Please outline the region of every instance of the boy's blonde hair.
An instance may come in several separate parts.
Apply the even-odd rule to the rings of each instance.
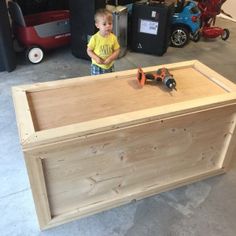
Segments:
[[[96,23],[98,22],[101,17],[106,17],[107,19],[112,20],[112,13],[108,10],[104,8],[105,9],[98,9],[95,14],[94,19]]]

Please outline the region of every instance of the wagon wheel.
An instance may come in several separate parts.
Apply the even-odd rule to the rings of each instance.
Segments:
[[[228,29],[224,29],[223,32],[222,36],[221,34],[221,39],[223,40],[227,40],[229,38],[230,32]]]
[[[40,47],[36,46],[32,46],[32,47],[27,49],[26,54],[26,55],[28,59],[31,63],[36,64],[40,63],[42,60],[44,55],[43,51]]]

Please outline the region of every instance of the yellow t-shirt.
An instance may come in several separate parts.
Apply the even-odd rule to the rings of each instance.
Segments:
[[[117,38],[113,33],[111,33],[106,37],[101,36],[99,32],[98,32],[92,36],[89,41],[88,45],[87,45],[89,49],[90,49],[97,55],[101,58],[104,59],[108,58],[114,51],[120,48]],[[92,58],[92,63],[104,69],[109,69],[114,63],[114,61],[109,64],[106,65],[102,64],[97,64]]]

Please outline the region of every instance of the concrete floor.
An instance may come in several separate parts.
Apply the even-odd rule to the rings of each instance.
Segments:
[[[17,68],[12,73],[0,72],[0,179],[1,183],[0,192],[0,236],[32,236],[36,235],[49,236],[74,236],[197,236],[236,236],[236,158],[232,162],[232,167],[227,174],[215,177],[132,203],[48,230],[40,232],[38,225],[24,160],[19,142],[14,111],[11,94],[11,87],[16,85],[70,78],[89,74],[90,62],[76,58],[71,53],[69,48],[65,48],[47,54],[44,61],[38,65],[31,65],[20,56]],[[236,23],[222,19],[218,19],[218,25],[229,28],[232,34],[227,42],[220,39],[213,40],[202,40],[198,43],[190,42],[183,50],[169,47],[167,53],[160,57],[129,52],[116,62],[116,71],[137,68],[140,64],[142,67],[188,60],[197,59],[232,81],[236,82]]]

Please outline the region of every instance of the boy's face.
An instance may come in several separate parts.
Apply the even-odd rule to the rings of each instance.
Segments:
[[[98,18],[96,23],[95,24],[96,26],[99,30],[101,35],[103,36],[107,36],[111,33],[113,25],[112,21],[112,17],[104,16],[102,16]]]

